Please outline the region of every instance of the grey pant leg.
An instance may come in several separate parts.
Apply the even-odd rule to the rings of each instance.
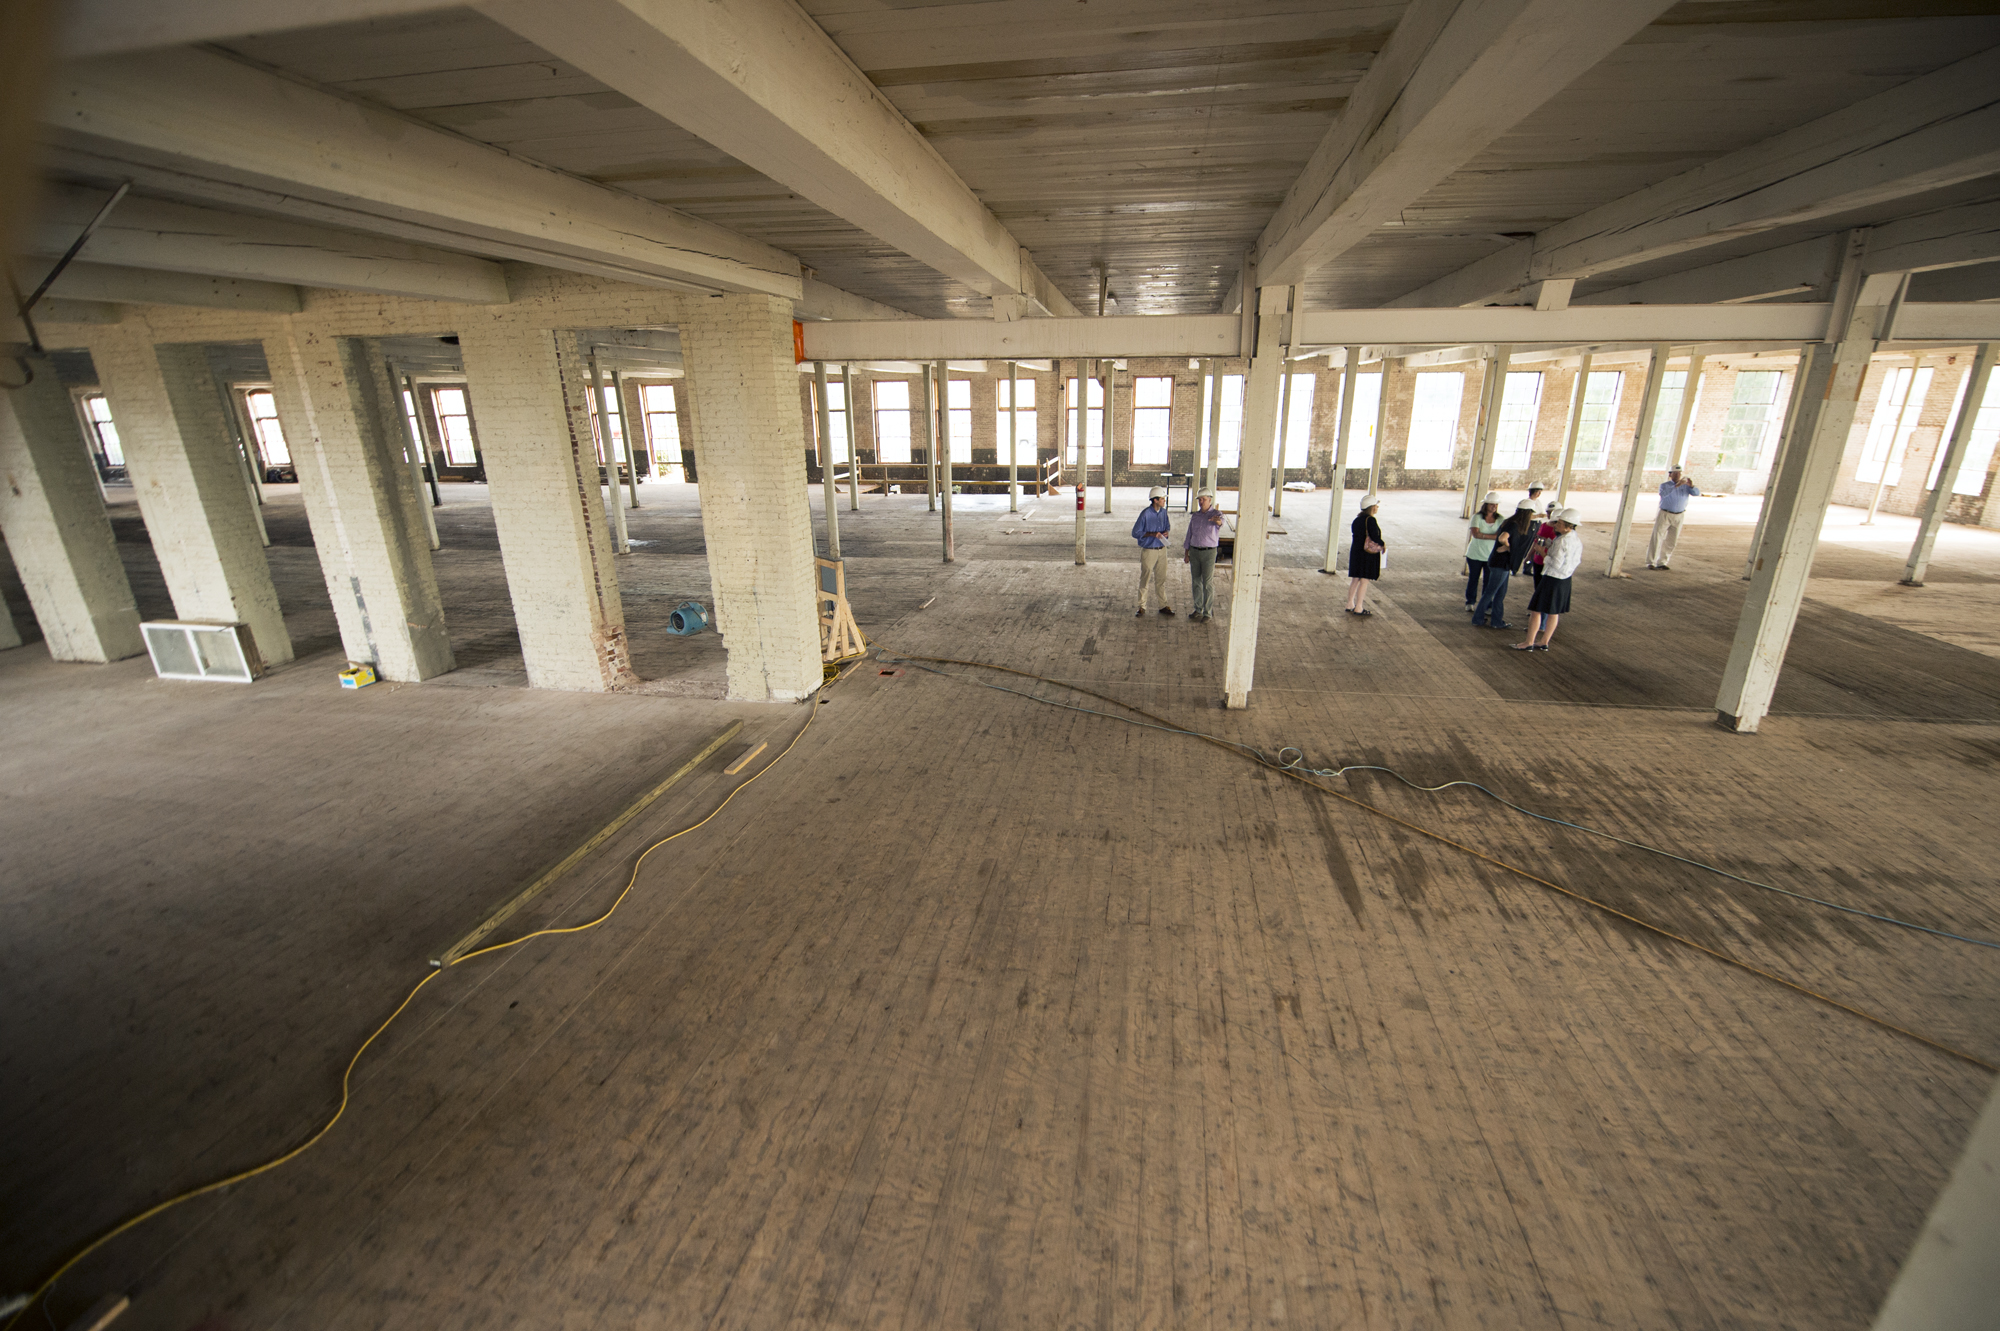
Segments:
[[[1212,614],[1213,594],[1213,576],[1218,550],[1211,548],[1190,548],[1188,552],[1192,587],[1192,613],[1208,616]]]

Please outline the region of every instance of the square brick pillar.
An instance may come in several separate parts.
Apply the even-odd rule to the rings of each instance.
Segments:
[[[53,660],[104,663],[144,653],[138,615],[74,408],[50,361],[34,361],[35,381],[23,388],[0,394],[0,525]],[[0,643],[20,645],[9,618]]]
[[[378,356],[364,339],[333,337],[311,329],[294,328],[286,337],[264,342],[281,419],[292,451],[313,537],[349,660],[372,662],[383,679],[413,683],[451,670],[453,661],[425,523],[404,449],[407,436],[399,398]]]
[[[587,372],[573,333],[474,322],[462,329],[460,346],[477,423],[497,530],[531,687],[576,691],[605,691],[633,681],[618,582],[594,445],[585,413]]]
[[[223,398],[200,344],[153,345],[141,326],[138,331],[94,336],[89,347],[118,429],[143,516],[178,617],[247,623],[265,664],[290,662],[293,651],[269,572],[257,518]]]
[[[733,699],[791,701],[809,696],[822,682],[815,586],[814,547],[804,462],[805,443],[789,303],[776,297],[736,294],[690,301],[691,315],[680,324],[685,371],[701,410],[694,438],[700,503],[718,626],[727,647],[728,696]]]

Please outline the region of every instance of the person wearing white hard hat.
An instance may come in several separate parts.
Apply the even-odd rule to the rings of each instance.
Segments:
[[[1526,641],[1510,645],[1515,651],[1547,651],[1561,615],[1570,610],[1571,580],[1583,560],[1583,543],[1579,530],[1582,515],[1574,508],[1564,508],[1554,515],[1553,524],[1557,533],[1545,556],[1542,572],[1529,605],[1529,623]]]
[[[1157,486],[1150,489],[1148,507],[1139,514],[1130,532],[1139,545],[1140,567],[1139,597],[1137,617],[1146,615],[1149,585],[1159,603],[1158,614],[1171,617],[1174,613],[1167,603],[1164,574],[1168,564],[1166,541],[1171,532],[1171,520],[1166,511],[1167,490]]]
[[[1345,610],[1354,615],[1369,616],[1374,613],[1364,608],[1368,586],[1380,577],[1386,544],[1376,518],[1380,502],[1377,496],[1371,493],[1362,498],[1359,512],[1351,525],[1352,539],[1348,562],[1350,583]]]
[[[1648,547],[1646,568],[1657,571],[1667,571],[1678,541],[1690,499],[1702,495],[1697,486],[1686,477],[1679,466],[1669,467],[1668,480],[1659,485],[1659,507]]]
[[[1483,572],[1492,553],[1498,532],[1504,520],[1499,508],[1498,492],[1487,492],[1468,529],[1470,537],[1464,555],[1468,576],[1465,598],[1467,612],[1475,612],[1479,599]]]
[[[1481,596],[1472,621],[1474,628],[1511,629],[1513,625],[1505,620],[1504,609],[1506,590],[1513,575],[1519,572],[1534,540],[1539,525],[1532,498],[1517,501],[1513,515],[1503,524],[1486,567]]]
[[[1184,561],[1190,568],[1192,601],[1189,619],[1194,622],[1206,622],[1212,618],[1213,576],[1224,518],[1212,489],[1204,489],[1197,497],[1197,510],[1191,514],[1184,540]]]

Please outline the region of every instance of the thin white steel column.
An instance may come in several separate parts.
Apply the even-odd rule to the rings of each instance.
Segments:
[[[1590,353],[1583,353],[1572,397],[1564,447],[1562,454],[1555,502],[1558,507],[1565,506],[1573,469],[1575,454],[1580,434],[1581,415],[1586,399],[1593,358]]]
[[[1367,490],[1371,493],[1376,492],[1382,460],[1386,447],[1386,428],[1389,406],[1389,386],[1390,358],[1384,353],[1380,358],[1378,404],[1369,479]]]
[[[1333,460],[1327,539],[1321,572],[1332,574],[1337,571],[1338,540],[1344,504],[1345,477],[1353,414],[1353,400],[1359,356],[1359,346],[1345,347],[1345,359],[1341,390],[1341,401],[1337,421]]]
[[[631,553],[618,470],[618,451],[612,440],[611,425],[597,355],[593,351],[588,354],[590,421],[595,435],[599,460],[604,469],[604,493],[611,512],[614,540],[614,553],[623,555]]]
[[[1480,451],[1492,418],[1497,409],[1494,399],[1495,387],[1500,376],[1495,373],[1497,347],[1490,350],[1482,361],[1483,373],[1474,432],[1464,485],[1461,517],[1468,519],[1475,508],[1474,497]]]
[[[1671,347],[1665,344],[1657,344],[1653,347],[1637,426],[1606,566],[1606,577],[1630,576],[1622,573],[1622,562],[1629,543],[1654,422]]]
[[[614,366],[611,371],[612,393],[618,408],[623,448],[627,470],[627,486],[629,507],[635,510],[641,507],[637,490],[636,439],[646,430],[643,410],[633,410],[639,395],[635,393],[628,396],[620,371]]]
[[[853,388],[851,365],[842,363],[842,382],[845,407],[844,418],[846,440],[849,456],[849,506],[851,511],[859,511],[859,468],[856,421],[856,398]]]
[[[1679,467],[1684,463],[1699,396],[1705,352],[1691,351],[1669,456],[1669,466]]]
[[[1476,511],[1484,494],[1489,487],[1492,470],[1492,460],[1497,447],[1498,428],[1505,403],[1507,377],[1510,371],[1513,347],[1509,345],[1501,345],[1495,348],[1495,381],[1490,416],[1480,444],[1476,452],[1477,468],[1473,486],[1468,496],[1471,511]]]
[[[949,370],[947,360],[938,360],[935,364],[937,383],[937,435],[939,442],[939,465],[942,526],[942,563],[955,563],[953,517],[953,493],[949,392]]]
[[[1273,516],[1281,516],[1283,487],[1284,455],[1288,440],[1294,377],[1288,361],[1281,369],[1281,387],[1277,442],[1275,446],[1274,465],[1271,476],[1270,500]]]
[[[833,469],[830,409],[827,394],[828,383],[824,361],[815,361],[814,378],[819,463],[822,471],[822,490],[826,535],[827,559],[840,559],[836,495]]]
[[[1215,489],[1219,487],[1218,465],[1222,402],[1225,379],[1224,366],[1218,361],[1211,360],[1211,394],[1208,406],[1205,445],[1205,471],[1204,488]]]
[[[425,450],[420,428],[414,424],[411,418],[414,413],[397,410],[401,404],[397,402],[390,405],[402,424],[404,436],[408,444],[411,479],[425,523],[429,546],[434,551],[442,547],[435,519],[434,506],[426,489],[424,464]],[[390,378],[393,392],[400,394],[407,380],[397,375],[390,366]],[[415,397],[413,392],[410,399],[414,406]]]
[[[1103,403],[1103,418],[1101,436],[1101,477],[1104,487],[1103,512],[1108,515],[1112,512],[1113,422],[1112,404],[1115,367],[1111,360],[1099,361],[1101,375]]]
[[[1959,405],[1938,474],[1938,480],[1928,497],[1901,584],[1921,588],[1945,511],[1950,502],[1956,477],[1970,443],[1974,423],[1983,403],[1996,353],[1996,343],[1981,344],[1961,391]]]
[[[1746,559],[1742,580],[1749,581],[1754,570],[1758,549],[1762,541],[1770,509],[1769,502],[1770,491],[1786,454],[1797,433],[1796,426],[1801,414],[1806,374],[1810,360],[1819,349],[1819,344],[1806,344],[1799,347],[1799,361],[1793,379],[1778,444],[1767,476],[1766,489],[1761,497],[1758,518]]]
[[[1018,363],[1013,361],[1007,361],[1008,407],[1009,512],[1018,512],[1020,492],[1018,469]]]
[[[1868,363],[1907,274],[1881,274],[1849,281],[1858,259],[1857,248],[1849,250],[1849,273],[1843,275],[1843,288],[1860,287],[1849,316],[1835,325],[1842,330],[1831,354],[1816,356],[1802,398],[1801,432],[1775,479],[1767,525],[1717,700],[1718,723],[1738,733],[1755,732],[1768,711],[1803,597],[1827,508],[1856,411]]]
[[[930,369],[926,365],[916,376],[921,401],[919,415],[923,435],[925,466],[925,489],[928,511],[936,511],[936,472],[937,456],[935,413],[932,400],[933,393]]]
[[[1075,443],[1076,473],[1075,561],[1078,567],[1086,564],[1086,514],[1088,467],[1087,463],[1088,383],[1094,372],[1094,362],[1079,359],[1074,391],[1070,393],[1076,420]]]
[[[1234,710],[1247,707],[1253,684],[1261,598],[1261,587],[1270,517],[1267,504],[1255,502],[1252,487],[1241,485],[1232,567],[1231,610],[1225,662],[1224,705]],[[1280,393],[1278,377],[1283,372],[1290,333],[1290,309],[1296,289],[1288,286],[1257,289],[1258,330],[1247,377],[1240,462],[1241,476],[1252,479],[1267,476],[1272,464]]]

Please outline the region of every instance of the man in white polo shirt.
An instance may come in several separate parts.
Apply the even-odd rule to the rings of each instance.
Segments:
[[[1659,505],[1647,553],[1647,569],[1666,572],[1675,549],[1690,499],[1702,493],[1676,466],[1669,469],[1668,479],[1659,486]]]

